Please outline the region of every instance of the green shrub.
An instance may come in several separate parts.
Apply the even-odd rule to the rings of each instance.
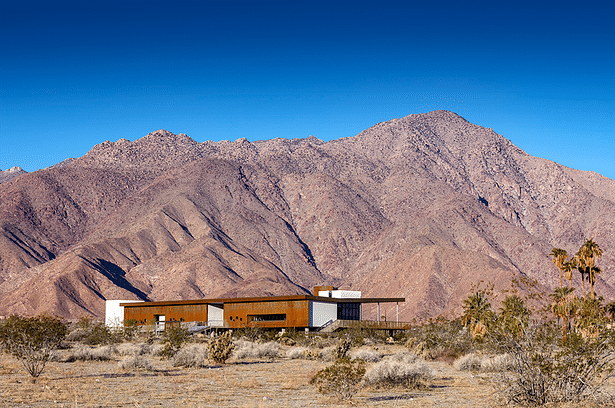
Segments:
[[[173,357],[186,341],[188,337],[188,331],[180,325],[172,325],[168,324],[163,333],[163,348],[160,353],[161,357],[169,358]]]
[[[343,358],[337,360],[334,364],[320,371],[310,380],[310,384],[316,385],[320,393],[325,394],[333,394],[342,400],[350,400],[360,389],[361,382],[366,371],[364,362],[359,360],[352,361],[347,358]]]
[[[74,341],[79,341],[89,345],[101,345],[112,344],[120,342],[122,335],[120,332],[114,332],[102,322],[94,322],[91,317],[81,317],[76,324],[76,328],[69,334],[69,340]]]
[[[66,324],[59,319],[55,317],[44,315],[33,317],[21,317],[13,314],[0,325],[0,344],[4,350],[19,359],[26,370],[34,379],[42,373],[54,350],[58,348],[61,342],[65,337],[68,331]]]

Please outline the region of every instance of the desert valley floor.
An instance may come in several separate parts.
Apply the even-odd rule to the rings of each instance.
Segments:
[[[105,361],[50,362],[41,376],[33,383],[17,361],[5,353],[0,361],[0,406],[5,407],[241,407],[325,407],[350,406],[387,407],[485,407],[504,406],[494,387],[494,374],[458,371],[448,362],[436,361],[428,362],[434,377],[424,389],[390,388],[386,389],[364,388],[349,402],[342,402],[333,397],[321,395],[309,382],[314,373],[332,363],[313,360],[278,358],[272,360],[236,361],[230,360],[228,364],[201,368],[174,368],[169,360],[152,357],[153,369],[146,371],[123,370],[117,366],[121,357]],[[380,347],[384,354],[393,354],[403,350],[404,346],[386,345]],[[612,393],[615,389],[615,381],[609,387]]]

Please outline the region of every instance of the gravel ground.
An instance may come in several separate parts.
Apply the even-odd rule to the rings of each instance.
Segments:
[[[202,368],[176,368],[167,360],[149,356],[154,371],[129,371],[119,368],[118,363],[121,357],[107,361],[71,362],[50,362],[41,377],[33,383],[17,361],[4,354],[0,358],[0,407],[239,407],[335,407],[340,406],[401,407],[491,407],[499,405],[490,375],[458,371],[446,362],[428,362],[434,376],[425,389],[377,389],[367,386],[354,397],[351,404],[341,402],[334,398],[321,395],[309,381],[316,372],[330,364],[312,360],[291,360],[283,358],[272,361],[232,361],[227,365]],[[389,349],[387,353],[392,354],[396,349]]]

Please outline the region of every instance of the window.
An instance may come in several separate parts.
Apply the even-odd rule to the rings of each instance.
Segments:
[[[337,320],[360,320],[361,316],[361,303],[337,303]]]
[[[262,315],[249,315],[248,317],[248,321],[253,322],[260,322],[281,321],[286,321],[286,314],[264,314]]]

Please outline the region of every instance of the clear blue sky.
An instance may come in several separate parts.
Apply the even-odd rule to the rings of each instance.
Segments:
[[[134,140],[158,129],[187,134],[197,141],[307,137],[311,134],[325,141],[353,135],[383,120],[439,109],[452,110],[473,123],[492,128],[528,153],[584,170],[593,170],[615,180],[615,1],[605,1],[313,1],[137,1],[53,1],[0,1],[0,169],[19,166],[30,172],[85,153],[97,143],[122,138]]]

